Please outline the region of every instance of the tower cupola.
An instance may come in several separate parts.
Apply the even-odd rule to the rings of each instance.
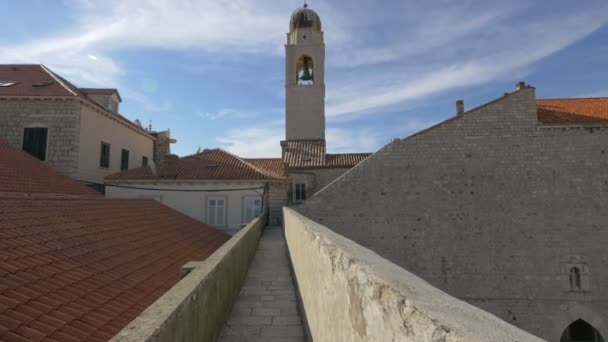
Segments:
[[[320,18],[316,12],[309,8],[307,4],[304,4],[304,6],[295,10],[292,15],[290,25],[290,32],[300,28],[311,28],[322,32],[322,26]]]

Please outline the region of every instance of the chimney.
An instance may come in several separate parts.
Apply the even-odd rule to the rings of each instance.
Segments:
[[[525,82],[521,81],[523,82],[518,82],[516,86],[516,91],[519,91],[526,87],[527,87]]]
[[[461,116],[463,115],[465,111],[464,106],[464,100],[457,100],[456,103],[456,108],[457,116]]]
[[[179,158],[177,155],[169,154],[170,155],[165,155],[160,164],[158,168],[158,174],[160,178],[167,179],[175,179],[177,176],[177,163]]]

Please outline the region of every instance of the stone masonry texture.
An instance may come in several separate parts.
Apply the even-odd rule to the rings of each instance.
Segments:
[[[539,126],[534,88],[525,88],[411,137],[391,143],[298,208],[302,214],[392,261],[454,296],[490,312],[512,324],[549,341],[559,341],[561,334],[575,320],[582,319],[593,325],[604,337],[608,338],[608,250],[605,246],[608,239],[608,126]],[[582,291],[571,291],[568,285],[568,265],[581,265],[585,271]]]
[[[80,104],[74,100],[52,99],[1,99],[0,104],[0,139],[5,140],[16,148],[21,149],[23,142],[24,127],[48,127],[47,162],[61,172],[72,177],[77,171],[78,164],[80,117]]]

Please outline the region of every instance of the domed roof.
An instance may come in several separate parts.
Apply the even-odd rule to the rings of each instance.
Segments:
[[[300,28],[313,28],[322,31],[322,26],[320,18],[316,12],[311,9],[309,9],[307,4],[304,4],[303,8],[299,8],[293,12],[291,19],[290,26],[290,31]]]

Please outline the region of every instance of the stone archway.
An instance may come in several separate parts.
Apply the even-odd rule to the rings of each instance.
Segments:
[[[582,319],[578,319],[567,327],[563,333],[560,342],[604,342],[604,340],[598,331],[591,325]]]

